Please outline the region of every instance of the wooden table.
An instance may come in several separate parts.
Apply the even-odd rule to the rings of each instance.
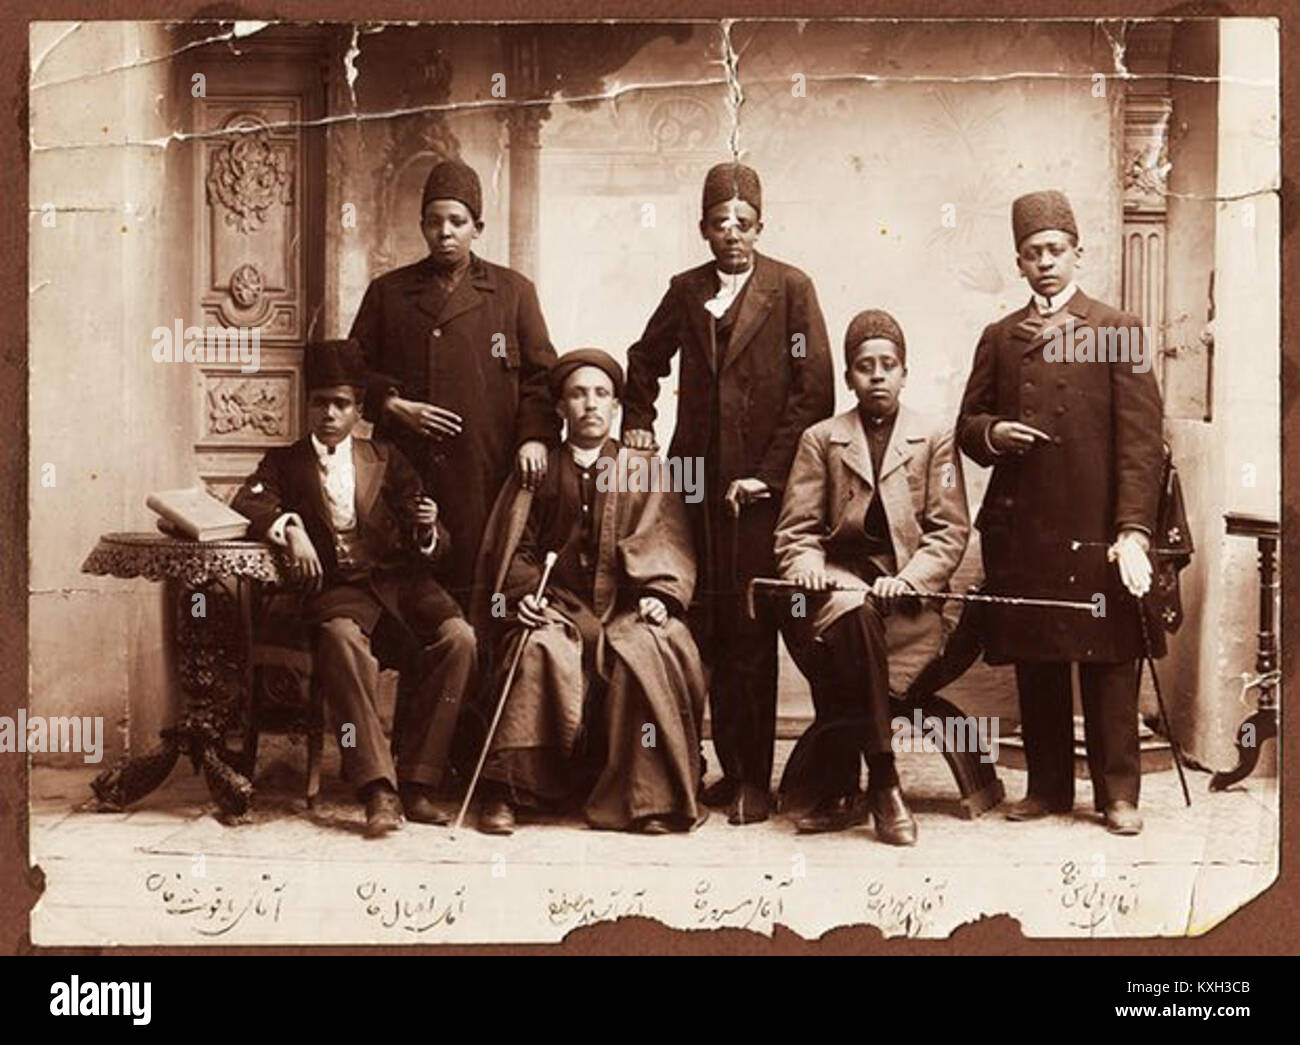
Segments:
[[[176,610],[174,644],[179,682],[185,697],[185,711],[181,720],[161,731],[161,744],[148,752],[123,759],[97,776],[91,787],[104,808],[118,811],[145,796],[166,781],[182,752],[190,758],[196,773],[201,770],[224,819],[237,819],[246,813],[252,801],[253,786],[240,770],[240,755],[226,750],[225,736],[238,722],[249,682],[247,654],[251,644],[253,587],[280,582],[283,576],[280,554],[260,542],[240,540],[199,542],[152,533],[109,533],[102,536],[82,566],[82,573],[167,582],[174,591]]]

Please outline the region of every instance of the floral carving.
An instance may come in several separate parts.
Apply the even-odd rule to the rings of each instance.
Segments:
[[[228,144],[213,152],[206,181],[208,204],[220,204],[226,209],[225,218],[227,224],[234,226],[242,233],[257,231],[265,223],[268,210],[277,203],[286,204],[292,203],[292,183],[284,156],[272,147],[266,129],[240,129]]]
[[[250,430],[269,436],[278,436],[284,433],[286,418],[286,397],[278,386],[265,380],[217,380],[212,382],[207,391],[209,431],[213,434],[223,435]]]
[[[263,291],[263,278],[258,269],[252,264],[246,263],[237,267],[231,275],[229,285],[232,298],[242,309],[253,308],[261,299]]]

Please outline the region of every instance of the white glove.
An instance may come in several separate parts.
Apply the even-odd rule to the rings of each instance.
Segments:
[[[1139,598],[1147,594],[1151,587],[1152,569],[1146,546],[1147,540],[1139,531],[1125,530],[1108,550],[1108,561],[1117,563],[1122,582],[1130,593]]]

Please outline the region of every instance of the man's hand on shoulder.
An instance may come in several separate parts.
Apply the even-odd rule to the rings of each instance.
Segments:
[[[536,490],[546,475],[548,467],[548,450],[544,442],[537,440],[529,440],[521,444],[517,452],[516,465],[520,481],[527,490]]]
[[[641,620],[656,626],[663,626],[668,620],[668,610],[662,600],[653,596],[646,596],[639,599],[638,614]]]
[[[646,429],[630,429],[624,431],[622,437],[623,444],[629,449],[638,450],[657,451],[657,446],[653,431]]]

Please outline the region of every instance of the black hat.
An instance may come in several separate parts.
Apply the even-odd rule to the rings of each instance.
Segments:
[[[308,390],[346,385],[365,387],[369,377],[363,352],[359,343],[354,340],[332,340],[307,344],[305,351],[306,382]]]
[[[429,173],[423,188],[421,204],[421,216],[431,200],[448,199],[460,201],[468,208],[475,222],[480,220],[482,209],[482,192],[479,178],[473,168],[458,160],[446,160],[435,165]]]
[[[891,314],[883,310],[870,309],[858,313],[851,321],[847,329],[844,342],[846,366],[850,365],[856,348],[868,339],[883,338],[892,341],[897,347],[900,360],[905,361],[906,346],[902,328]]]
[[[1078,241],[1078,232],[1071,206],[1066,196],[1058,190],[1044,190],[1023,195],[1012,202],[1012,220],[1014,241],[1017,248],[1028,237],[1038,232],[1050,229],[1060,230],[1070,234]]]
[[[761,184],[757,171],[741,163],[729,162],[716,165],[708,171],[705,179],[702,198],[702,213],[706,215],[712,206],[735,198],[748,202],[761,216]]]
[[[570,374],[583,366],[595,366],[603,371],[612,379],[615,396],[621,398],[624,386],[624,373],[622,367],[610,354],[599,348],[580,348],[567,352],[558,358],[549,371],[550,390],[554,399],[559,400],[563,393],[564,384]]]

